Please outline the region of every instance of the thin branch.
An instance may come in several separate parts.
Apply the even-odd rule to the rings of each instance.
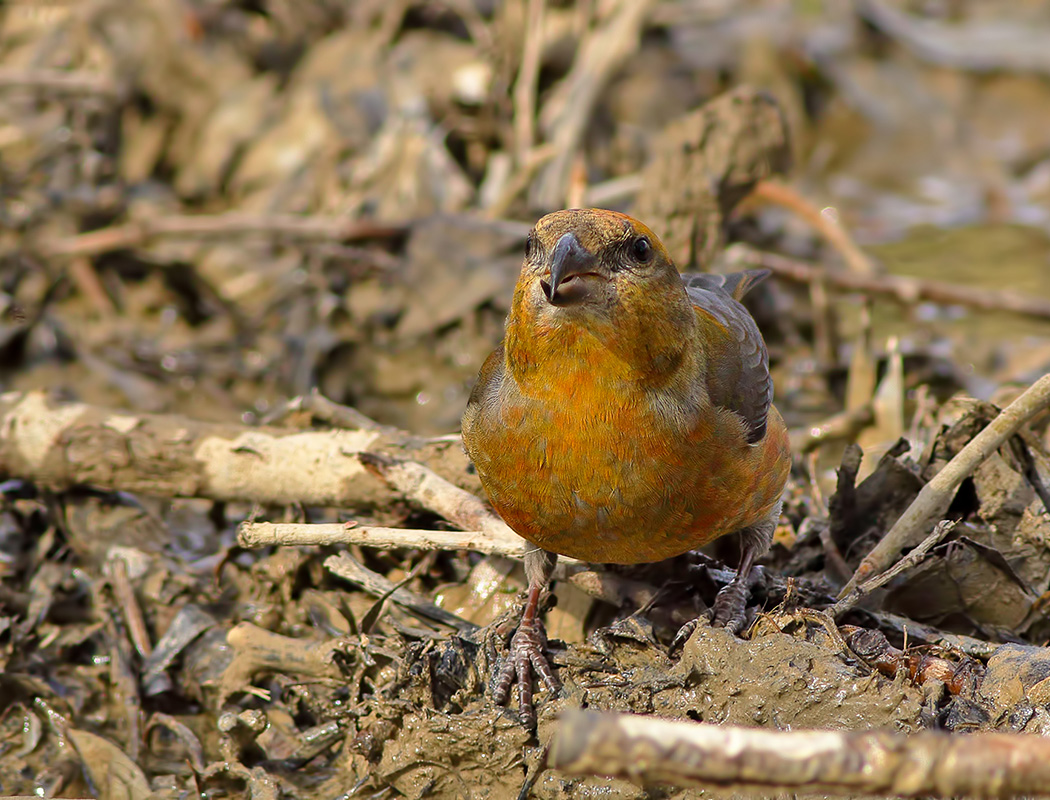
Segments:
[[[827,216],[793,188],[777,181],[767,179],[756,184],[751,197],[769,203],[775,204],[787,209],[813,227],[842,257],[852,273],[863,276],[874,276],[878,272],[871,260],[855,243],[849,233],[838,221]]]
[[[40,250],[45,257],[94,255],[115,250],[141,246],[155,239],[192,237],[201,238],[227,238],[240,236],[344,242],[378,238],[390,238],[404,235],[407,229],[401,225],[362,220],[284,215],[250,215],[231,211],[225,214],[160,217],[103,228],[41,245]]]
[[[71,260],[68,266],[68,272],[72,280],[92,305],[97,313],[106,318],[110,317],[116,313],[116,306],[104,288],[94,267],[89,260],[83,257],[78,257]]]
[[[940,645],[980,659],[988,659],[1001,645],[961,634],[948,633],[934,627],[899,615],[876,611],[867,611],[878,623],[880,627],[926,643]]]
[[[1043,376],[1008,406],[971,441],[923,487],[918,496],[886,535],[864,559],[851,579],[839,594],[840,599],[848,596],[856,587],[870,576],[886,569],[900,550],[921,536],[933,520],[943,516],[962,481],[973,473],[982,462],[1000,447],[1030,419],[1050,405],[1050,374]]]
[[[458,487],[423,465],[415,462],[388,457],[377,453],[361,452],[358,458],[369,471],[388,482],[392,488],[400,492],[407,498],[440,515],[465,531],[475,530],[500,541],[514,541],[520,537],[477,496]]]
[[[411,548],[423,550],[470,550],[486,554],[520,559],[535,546],[513,533],[497,517],[488,531],[443,531],[329,524],[261,523],[245,522],[238,528],[238,545],[247,548],[274,546],[315,546],[354,545],[378,548]],[[557,578],[571,583],[589,596],[622,607],[627,601],[640,608],[649,604],[658,593],[658,588],[590,565],[565,556],[559,558],[555,573]],[[425,504],[429,509],[447,507],[447,500]],[[420,493],[413,491],[410,496],[418,500],[420,495],[434,497],[433,492]],[[726,584],[732,579],[732,573],[727,573],[721,577]],[[500,526],[506,528],[505,533],[501,533]],[[433,474],[431,479],[442,480]]]
[[[489,219],[497,219],[503,217],[520,194],[526,190],[541,167],[555,157],[556,153],[555,147],[549,144],[541,144],[533,148],[525,154],[522,162],[517,167],[515,171],[501,188],[493,201],[484,210],[485,216]]]
[[[835,619],[857,604],[860,600],[902,573],[906,572],[918,565],[933,547],[940,543],[943,539],[956,525],[955,521],[943,520],[938,522],[931,534],[892,567],[866,581],[852,590],[825,611]]]
[[[1045,795],[1050,784],[1050,740],[1037,736],[997,733],[975,733],[965,736],[926,732],[910,736],[890,732],[780,731],[680,721],[589,711],[564,712],[547,753],[547,766],[573,774],[624,778],[638,783],[768,790],[786,793],[825,793],[843,796],[876,795],[995,798],[1022,795]]]
[[[608,208],[613,208],[636,195],[642,187],[643,181],[643,174],[638,172],[611,178],[605,181],[588,186],[585,195],[585,203],[587,207]]]
[[[889,297],[904,305],[912,305],[924,301],[947,305],[959,305],[979,310],[1007,312],[1040,319],[1050,319],[1050,300],[1006,290],[979,289],[948,283],[894,275],[866,276],[844,271],[828,271],[818,266],[784,256],[756,250],[740,244],[730,247],[726,254],[732,263],[767,268],[781,278],[800,283],[826,282],[827,286],[842,291],[855,291]]]
[[[97,96],[109,100],[119,99],[120,93],[118,85],[109,77],[94,73],[47,69],[0,69],[0,90],[9,90],[25,89],[48,93],[77,96]]]
[[[1050,51],[1045,47],[1050,29],[1037,21],[1025,22],[1020,14],[1015,21],[1004,18],[985,19],[978,17],[966,22],[939,23],[927,18],[906,14],[897,4],[876,0],[857,0],[856,10],[865,20],[923,61],[948,68],[975,72],[1008,74],[1029,73],[1043,76],[1050,74]]]
[[[453,628],[463,633],[469,633],[477,630],[477,626],[423,598],[414,592],[403,587],[399,587],[388,579],[363,566],[346,553],[326,558],[323,565],[335,575],[359,586],[373,596],[384,596],[401,606],[424,618]]]
[[[356,545],[377,548],[411,548],[423,550],[466,550],[521,559],[533,546],[509,530],[505,536],[481,531],[445,531],[418,529],[406,529],[370,526],[357,526],[335,523],[326,524],[245,522],[238,529],[238,544],[245,549],[272,546],[313,546]]]

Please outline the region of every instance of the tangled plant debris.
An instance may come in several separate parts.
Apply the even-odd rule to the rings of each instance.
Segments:
[[[1047,734],[1050,549],[1047,383],[1050,366],[1050,132],[1045,40],[1050,31],[1050,4],[865,2],[850,4],[587,2],[147,2],[21,2],[0,7],[0,794],[45,797],[592,797],[770,796],[786,792],[1001,796],[1045,792],[1039,737]],[[584,205],[629,210],[661,235],[683,269],[723,271],[760,265],[775,274],[747,298],[770,348],[778,405],[790,425],[795,462],[773,548],[755,575],[745,635],[701,626],[680,650],[670,643],[732,577],[736,554],[723,546],[631,569],[561,559],[545,617],[562,694],[539,693],[536,737],[488,693],[519,610],[524,544],[486,505],[458,437],[459,419],[481,362],[500,338],[529,226],[547,210]],[[791,730],[819,730],[826,756],[800,781]],[[883,773],[857,770],[873,746],[897,754]],[[907,758],[921,751],[936,768],[906,782]],[[725,771],[695,771],[704,757]]]

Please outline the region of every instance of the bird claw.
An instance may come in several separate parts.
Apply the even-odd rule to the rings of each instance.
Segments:
[[[537,676],[552,694],[557,694],[562,687],[551,667],[546,654],[546,635],[542,624],[538,619],[528,620],[523,619],[511,640],[507,657],[493,688],[493,700],[502,706],[508,701],[512,685],[516,683],[519,690],[519,719],[524,727],[533,731],[536,727],[536,715],[533,700],[533,676]]]
[[[733,581],[719,591],[712,609],[710,620],[711,626],[723,628],[736,635],[744,628],[746,621],[746,603],[749,591],[743,582]],[[684,645],[699,625],[702,618],[696,618],[684,624],[678,631],[671,645],[672,651]]]
[[[712,626],[724,628],[733,634],[737,634],[744,628],[746,621],[746,606],[748,590],[744,582],[734,580],[721,589],[715,599],[711,621]]]
[[[685,642],[689,639],[700,623],[700,618],[695,618],[685,623],[678,631],[671,645],[672,652],[680,647],[684,646]]]

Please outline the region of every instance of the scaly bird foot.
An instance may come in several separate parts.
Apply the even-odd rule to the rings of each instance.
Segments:
[[[746,621],[746,604],[749,592],[745,581],[737,579],[724,586],[717,594],[710,617],[710,625],[723,628],[736,635],[744,628]],[[700,624],[701,619],[697,618],[686,623],[679,629],[671,645],[672,652],[684,644]]]
[[[736,577],[718,592],[711,613],[711,626],[722,627],[735,635],[744,628],[746,621],[746,605],[755,568],[754,563],[757,557],[767,550],[772,537],[772,532],[780,513],[779,503],[769,517],[761,524],[744,529],[741,533],[743,540],[743,550]],[[697,627],[699,620],[694,620],[680,628],[672,645],[672,650],[685,642]]]
[[[717,594],[712,613],[711,624],[715,627],[722,627],[734,634],[740,633],[746,622],[746,604],[748,596],[748,589],[745,583],[738,580],[734,580],[728,584]]]
[[[546,636],[542,622],[526,615],[519,625],[510,642],[508,656],[493,687],[493,700],[503,706],[509,699],[511,687],[516,681],[519,691],[519,719],[524,727],[530,730],[536,729],[536,716],[533,700],[533,679],[536,675],[553,695],[558,693],[562,687],[551,667],[546,654]]]

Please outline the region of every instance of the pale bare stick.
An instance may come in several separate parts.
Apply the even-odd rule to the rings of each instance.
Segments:
[[[886,569],[900,550],[923,536],[933,520],[943,516],[962,481],[973,473],[979,465],[1002,445],[1036,414],[1050,406],[1050,373],[1037,381],[1008,406],[971,441],[923,487],[918,496],[886,535],[864,559],[851,579],[838,595],[839,599],[844,598],[870,576]]]
[[[360,453],[359,458],[366,468],[388,482],[390,486],[400,492],[407,498],[440,515],[465,531],[478,531],[497,540],[510,540],[519,538],[506,523],[490,510],[486,504],[477,496],[456,486],[420,463],[392,458],[372,453]]]
[[[949,520],[940,520],[930,535],[889,569],[871,578],[855,588],[847,595],[825,610],[830,617],[836,618],[854,606],[864,597],[870,594],[894,578],[918,565],[932,548],[942,541],[957,523]]]
[[[520,559],[535,546],[510,531],[503,535],[496,529],[488,531],[446,531],[392,528],[373,526],[358,526],[336,523],[291,523],[243,522],[238,529],[238,544],[247,549],[274,546],[316,546],[355,545],[377,548],[410,548],[424,550],[465,550]],[[639,605],[644,605],[655,591],[647,584],[629,580],[562,555],[557,566],[557,576],[573,583],[591,596],[617,604],[629,599]]]
[[[458,487],[421,463],[363,452],[358,456],[366,467],[406,498],[443,517],[478,539],[486,548],[479,552],[517,557],[536,547],[520,537],[479,497]],[[583,562],[564,556],[559,556],[559,568],[567,568],[563,575],[581,571],[588,571]],[[596,590],[593,596],[608,597]],[[522,541],[526,550],[520,550]],[[352,528],[346,535],[352,535]],[[429,536],[435,542],[440,540]]]
[[[961,736],[926,731],[910,736],[887,731],[849,732],[812,730],[782,731],[661,719],[645,716],[574,710],[562,714],[547,754],[547,767],[572,774],[622,778],[646,785],[716,786],[722,789],[817,793],[845,796],[870,795],[1001,798],[1022,795],[1046,796],[1050,782],[1050,741],[1044,737],[1002,733],[977,733]]]
[[[354,544],[377,547],[404,547],[452,550],[469,549],[488,554],[521,558],[534,546],[520,537],[477,496],[460,488],[421,464],[368,453],[358,456],[368,469],[380,477],[406,498],[442,516],[465,530],[458,532],[384,528],[333,524],[296,524],[243,523],[237,536],[242,546]],[[652,600],[656,590],[651,586],[591,567],[575,559],[560,556],[555,575],[572,583],[589,595],[620,606],[627,600],[641,608]]]
[[[536,172],[545,164],[555,157],[556,153],[555,146],[548,144],[539,144],[525,154],[523,161],[502,187],[492,202],[484,210],[484,217],[494,220],[499,219],[506,214],[518,196],[528,188]]]
[[[238,529],[238,544],[246,549],[270,546],[309,546],[356,545],[377,548],[411,548],[423,550],[469,550],[482,553],[521,558],[534,546],[508,529],[505,535],[497,531],[446,531],[349,525],[336,523],[320,524],[245,522]]]
[[[588,186],[585,195],[585,203],[588,207],[605,208],[612,208],[637,194],[643,183],[643,174],[639,172],[616,177]]]
[[[469,550],[481,553],[520,559],[535,546],[510,531],[501,532],[496,524],[487,531],[444,531],[361,526],[333,523],[328,524],[243,522],[238,530],[238,544],[243,547],[356,545],[377,548],[410,548],[424,550]],[[628,601],[641,608],[650,602],[658,591],[650,585],[608,572],[568,557],[560,557],[555,573],[557,578],[569,581],[590,596],[619,606]]]
[[[149,414],[50,399],[43,391],[0,393],[0,472],[58,491],[78,485],[168,497],[200,497],[214,500],[279,505],[301,502],[307,505],[346,507],[386,503],[395,496],[387,482],[374,478],[356,457],[361,451],[393,451],[431,463],[448,477],[469,486],[477,481],[467,470],[468,462],[459,443],[424,440],[384,428],[307,431],[267,426],[250,427],[237,423],[214,423],[171,414]]]
[[[118,548],[110,548],[109,559],[103,568],[108,573],[114,593],[122,609],[130,640],[142,659],[148,660],[153,651],[149,633],[140,605],[133,589],[129,575],[128,562],[121,556]]]
[[[67,269],[69,276],[82,294],[86,297],[93,306],[95,311],[105,318],[116,314],[116,306],[103,286],[93,264],[86,258],[81,256],[71,259]]]

